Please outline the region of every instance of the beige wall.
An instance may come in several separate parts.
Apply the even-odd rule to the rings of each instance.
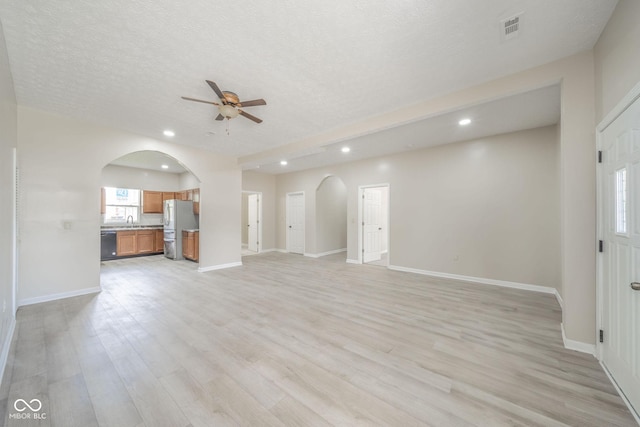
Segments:
[[[309,194],[309,196],[315,196],[316,202],[316,210],[315,215],[316,227],[315,231],[316,239],[315,255],[347,248],[347,188],[340,178],[333,176],[327,176],[316,189],[315,194]]]
[[[262,193],[262,241],[261,246],[263,251],[277,248],[276,243],[276,211],[275,207],[276,195],[276,176],[251,171],[244,171],[242,174],[242,190],[245,191]],[[239,213],[237,220],[242,221],[242,217]]]
[[[69,118],[62,117],[23,107],[18,107],[18,143],[21,183],[19,227],[22,231],[19,252],[19,286],[18,299],[26,303],[84,292],[99,287],[99,234],[100,216],[99,212],[101,177],[103,167],[115,159],[132,152],[144,150],[160,151],[175,158],[188,167],[201,180],[200,225],[200,269],[240,263],[240,233],[238,220],[240,213],[241,172],[233,159],[183,145],[164,142]]]
[[[596,113],[596,123],[600,122],[634,86],[640,82],[640,0],[620,0],[594,48],[595,63]]]
[[[303,190],[306,195],[306,253],[317,253],[317,241],[314,237],[316,224],[314,200],[308,196],[327,175],[339,176],[346,184],[348,196],[348,258],[357,260],[357,205],[358,186],[390,183],[390,213],[389,252],[392,265],[429,271],[509,281],[558,288],[560,281],[560,237],[559,179],[557,165],[557,131],[553,126],[379,158],[277,176],[278,247],[284,249],[286,240],[284,218],[286,193]]]
[[[12,78],[11,76],[2,26],[0,24],[0,201],[0,254],[0,369],[3,369],[9,349],[11,337],[9,333],[12,327],[14,319],[13,294],[14,270],[13,241],[13,221],[14,216],[13,191],[13,150],[17,144],[17,110]]]

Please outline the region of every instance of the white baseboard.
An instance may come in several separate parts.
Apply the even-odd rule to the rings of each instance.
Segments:
[[[259,252],[262,253],[275,252],[284,253],[288,253],[285,249],[271,248],[269,249],[264,249]]]
[[[362,264],[357,259],[353,260],[355,259],[347,259],[346,262],[350,264]]]
[[[560,294],[557,289],[553,289],[556,291],[554,293],[562,311],[564,310],[564,304],[562,296]]]
[[[325,256],[339,253],[348,251],[347,250],[347,248],[341,248],[343,249],[339,249],[325,252],[316,254],[306,253],[305,252],[304,256],[313,258],[317,258]]]
[[[18,307],[29,305],[57,300],[66,298],[78,296],[101,292],[101,287],[93,287],[91,288],[87,288],[74,291],[47,295],[38,297],[22,299],[17,302]]]
[[[241,262],[236,262],[218,265],[206,267],[199,267],[197,271],[202,273],[203,272],[213,271],[223,269],[235,267],[242,266],[242,262],[240,261]]]
[[[594,344],[591,344],[573,340],[568,339],[566,336],[564,326],[561,322],[561,328],[563,343],[565,348],[568,349],[584,353],[590,354],[595,356],[596,349]]]
[[[607,368],[601,360],[599,360],[599,363],[617,392],[624,402],[637,423],[640,425],[640,414],[635,411],[635,410],[625,395],[619,387],[615,380]]]
[[[557,292],[556,288],[537,285],[506,281],[468,276],[446,273],[436,272],[405,267],[390,265],[387,267],[391,270],[414,273],[424,275],[457,280],[469,282],[485,284],[504,287],[519,289],[556,295]]]
[[[3,377],[5,371],[11,344],[12,342],[14,331],[15,331],[16,321],[15,317],[12,316],[7,335],[3,344],[2,350],[0,354],[0,384],[2,383]]]

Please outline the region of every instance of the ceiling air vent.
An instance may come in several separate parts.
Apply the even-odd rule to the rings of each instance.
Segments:
[[[522,13],[518,14],[500,21],[501,33],[501,37],[503,40],[507,40],[515,38],[520,34],[521,26],[521,17]]]

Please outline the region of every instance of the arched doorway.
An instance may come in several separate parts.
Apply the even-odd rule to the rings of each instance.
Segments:
[[[315,243],[315,252],[316,256],[322,256],[346,251],[347,245],[347,188],[343,181],[338,177],[334,175],[329,175],[322,180],[316,189],[315,218],[316,218]]]
[[[101,263],[117,259],[158,255],[177,261],[188,260],[193,263],[194,268],[198,267],[199,251],[200,181],[189,169],[176,159],[162,152],[146,150],[130,153],[112,161],[102,168],[100,187],[101,200],[100,217]],[[174,222],[166,222],[170,212]]]

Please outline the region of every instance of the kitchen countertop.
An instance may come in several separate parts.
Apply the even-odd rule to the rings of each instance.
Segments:
[[[123,231],[146,230],[155,230],[162,229],[165,227],[162,225],[151,225],[153,224],[147,225],[136,224],[134,225],[101,225],[101,231]]]
[[[199,229],[185,229],[182,231],[191,232],[199,232]]]

